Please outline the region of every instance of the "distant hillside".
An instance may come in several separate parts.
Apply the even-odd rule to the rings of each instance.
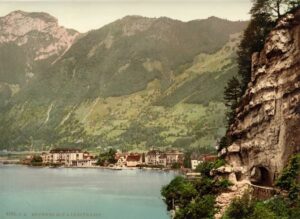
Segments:
[[[33,148],[48,148],[52,145],[90,147],[100,147],[114,146],[128,149],[152,147],[165,147],[169,146],[198,148],[212,146],[224,131],[224,107],[222,101],[223,88],[227,80],[236,73],[235,54],[240,32],[245,28],[247,22],[233,22],[213,17],[203,20],[183,22],[166,18],[148,18],[136,16],[128,16],[96,30],[91,31],[78,38],[78,32],[62,29],[74,36],[71,47],[48,57],[48,52],[35,56],[33,64],[43,56],[48,61],[39,64],[39,71],[18,91],[3,105],[0,117],[3,131],[7,133],[0,143],[2,148],[24,149]],[[29,65],[22,59],[30,57],[17,42],[5,42],[4,55],[11,53],[20,55],[16,65],[5,66],[10,72],[21,72]],[[31,18],[23,18],[25,23],[29,20],[42,19],[40,16],[53,20],[50,15],[35,13],[29,15],[24,13]],[[29,37],[33,33],[29,32],[24,35]],[[8,92],[2,89],[3,97]],[[17,25],[13,29],[24,29]],[[8,80],[4,83],[16,83]],[[7,22],[3,26],[7,29]],[[51,35],[58,35],[54,31]],[[3,74],[4,78],[9,74]]]
[[[46,75],[52,74],[50,79],[43,74],[39,80],[46,84],[53,83],[57,83],[58,77],[65,87],[67,82],[68,86],[76,85],[76,100],[78,100],[77,95],[81,96],[86,95],[82,98],[95,98],[99,96],[103,97],[127,95],[145,89],[148,83],[157,78],[160,82],[160,87],[163,92],[173,83],[174,78],[183,71],[192,65],[195,57],[202,53],[210,54],[216,52],[223,47],[225,43],[229,41],[229,36],[234,33],[239,32],[243,29],[245,23],[241,22],[231,22],[215,18],[210,18],[206,20],[193,21],[185,23],[167,18],[163,18],[153,19],[135,16],[129,16],[124,18],[97,30],[89,32],[86,36],[77,41],[63,57],[55,65]],[[66,90],[59,85],[58,88],[50,87],[53,93],[62,93]],[[71,89],[73,96],[75,91]]]

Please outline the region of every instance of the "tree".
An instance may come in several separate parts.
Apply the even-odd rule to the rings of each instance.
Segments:
[[[216,213],[215,204],[215,197],[211,195],[206,195],[202,197],[197,197],[195,200],[188,204],[186,208],[180,209],[176,214],[175,219],[192,219],[209,218],[213,218],[215,213]]]
[[[243,38],[239,46],[238,55],[239,74],[241,78],[241,85],[243,94],[251,78],[251,58],[253,53],[261,51],[264,45],[265,40],[269,33],[274,27],[278,19],[289,10],[292,10],[299,7],[300,3],[300,0],[253,0],[253,5],[250,11],[251,19],[249,24],[244,33]]]
[[[233,78],[229,80],[226,86],[224,91],[224,95],[225,105],[226,105],[228,109],[227,116],[227,120],[229,125],[232,123],[236,115],[235,110],[237,108],[242,91],[240,81],[234,76]]]
[[[247,86],[251,79],[251,71],[252,55],[253,53],[261,51],[264,45],[267,36],[273,27],[274,27],[275,23],[272,19],[270,14],[268,10],[264,9],[267,1],[265,0],[256,0],[250,12],[251,16],[251,20],[249,24],[244,33],[243,38],[240,43],[238,51],[238,62],[239,70],[238,72],[241,79],[241,84],[242,94],[246,91]]]
[[[289,10],[292,10],[298,7],[299,7],[300,3],[300,0],[292,0],[288,1],[289,3]]]
[[[174,209],[176,205],[177,206],[182,207],[187,206],[190,202],[191,200],[197,196],[197,191],[191,183],[181,176],[177,176],[167,185],[162,188],[161,193],[164,198],[165,196],[165,201],[169,210]]]
[[[231,107],[237,103],[241,95],[241,87],[240,82],[235,75],[234,77],[229,80],[225,88],[224,94],[225,104],[227,107]]]
[[[98,158],[97,164],[101,166],[104,166],[108,164],[114,164],[118,161],[115,158],[116,150],[112,148],[110,148],[108,152],[100,153],[100,154]]]
[[[234,123],[236,115],[236,109],[238,106],[241,98],[245,92],[251,79],[252,56],[254,52],[259,52],[263,49],[265,41],[268,35],[275,25],[273,10],[272,12],[271,8],[275,4],[273,0],[253,0],[253,5],[250,11],[251,19],[248,26],[244,32],[243,37],[240,43],[237,54],[238,56],[237,60],[238,64],[238,77],[234,77],[228,81],[227,85],[224,91],[224,97],[225,103],[228,109],[227,112],[227,129]],[[226,144],[231,144],[232,139],[228,136]],[[221,148],[225,146],[225,141],[222,141],[223,145]],[[279,4],[280,8],[283,5]],[[280,1],[280,3],[284,1]]]
[[[252,16],[258,14],[260,14],[264,13],[269,15],[269,17],[273,20],[277,20],[282,17],[282,15],[286,13],[292,6],[295,7],[297,6],[297,1],[299,6],[299,0],[296,0],[292,1],[292,5],[290,0],[254,0],[253,2],[253,6],[250,12]]]
[[[183,165],[185,168],[191,168],[191,158],[192,152],[191,151],[187,151],[186,153],[185,151]]]
[[[42,157],[38,155],[34,155],[31,160],[30,163],[32,166],[42,166],[43,161]]]
[[[34,155],[31,161],[32,162],[38,163],[39,162],[43,162],[43,161],[42,157],[38,155]]]

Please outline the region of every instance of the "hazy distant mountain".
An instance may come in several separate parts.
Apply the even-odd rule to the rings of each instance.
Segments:
[[[0,55],[13,54],[20,57],[10,65],[0,69],[0,81],[11,84],[11,90],[14,88],[12,84],[25,82],[19,75],[29,76],[31,80],[19,91],[15,89],[13,97],[5,101],[6,105],[2,109],[2,124],[7,134],[2,139],[2,147],[24,148],[28,146],[38,148],[55,144],[74,146],[116,146],[124,148],[143,148],[151,146],[168,146],[166,145],[193,147],[207,146],[213,144],[223,131],[224,107],[221,102],[224,84],[236,71],[235,54],[240,32],[245,28],[247,22],[233,22],[213,17],[203,20],[183,22],[166,18],[148,18],[137,16],[128,16],[96,30],[91,31],[78,38],[78,32],[59,27],[55,18],[43,13],[28,13],[17,11],[0,19],[0,30],[5,30],[6,35],[0,31]],[[27,70],[34,66],[35,73]]]

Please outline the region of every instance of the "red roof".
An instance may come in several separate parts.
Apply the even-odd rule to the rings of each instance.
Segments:
[[[135,155],[131,154],[133,155],[128,155],[126,161],[140,161],[141,155]]]
[[[207,155],[203,157],[203,161],[216,161],[218,157],[219,156],[213,155]]]

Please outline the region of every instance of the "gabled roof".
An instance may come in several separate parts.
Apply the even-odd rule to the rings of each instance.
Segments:
[[[140,161],[141,157],[141,155],[133,154],[129,155],[128,154],[126,161]]]

